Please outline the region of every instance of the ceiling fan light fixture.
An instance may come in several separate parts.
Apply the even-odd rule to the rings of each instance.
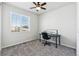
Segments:
[[[36,7],[36,10],[41,10],[41,8],[40,7]]]
[[[34,2],[32,3],[36,6],[30,8],[30,9],[34,9],[35,7],[36,11],[45,10],[47,9],[43,6],[47,4],[46,2],[40,3],[42,2]]]

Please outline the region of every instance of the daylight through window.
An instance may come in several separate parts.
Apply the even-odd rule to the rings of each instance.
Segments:
[[[30,29],[30,20],[28,16],[15,13],[11,12],[11,31],[13,32],[17,32],[26,31]]]

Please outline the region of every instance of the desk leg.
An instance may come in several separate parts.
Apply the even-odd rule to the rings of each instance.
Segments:
[[[61,44],[60,37],[59,35],[59,46]]]
[[[38,40],[41,42],[41,39]]]
[[[56,37],[56,49],[57,47],[57,35]]]
[[[41,43],[41,33],[39,36],[39,40]]]

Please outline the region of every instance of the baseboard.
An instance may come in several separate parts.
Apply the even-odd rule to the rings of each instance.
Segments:
[[[38,39],[33,39],[31,40],[22,42],[15,44],[9,46],[3,47],[2,48],[2,49],[5,48],[14,46],[25,43],[30,42]],[[69,48],[76,49],[75,47],[72,47],[66,44],[61,44],[61,45]],[[78,55],[79,55],[79,54],[78,53]]]
[[[76,47],[71,46],[64,43],[61,43],[62,46],[64,46],[74,49],[76,49]],[[53,41],[49,40],[49,42],[51,42],[56,43]],[[43,39],[42,38],[42,40],[43,40]]]
[[[68,47],[73,49],[77,49],[76,48],[71,46],[64,43],[61,43],[62,46]],[[53,41],[49,40],[49,42],[51,42],[56,43]],[[42,40],[43,40],[43,39],[42,38]]]
[[[31,39],[33,40],[29,40],[27,41],[21,42],[14,44],[3,47],[1,47],[3,48],[1,49],[10,47],[14,46],[25,43],[30,42],[38,39]]]
[[[65,46],[70,48],[75,49],[76,49],[76,48],[69,45],[63,43],[63,44],[60,45]]]

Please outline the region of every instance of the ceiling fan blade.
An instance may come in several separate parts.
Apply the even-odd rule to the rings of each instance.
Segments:
[[[29,9],[33,9],[37,7],[32,7]]]
[[[40,5],[42,6],[46,5],[46,3],[45,1],[43,4]]]
[[[40,8],[46,10],[46,8],[42,7]]]
[[[33,4],[37,5],[34,1]]]

